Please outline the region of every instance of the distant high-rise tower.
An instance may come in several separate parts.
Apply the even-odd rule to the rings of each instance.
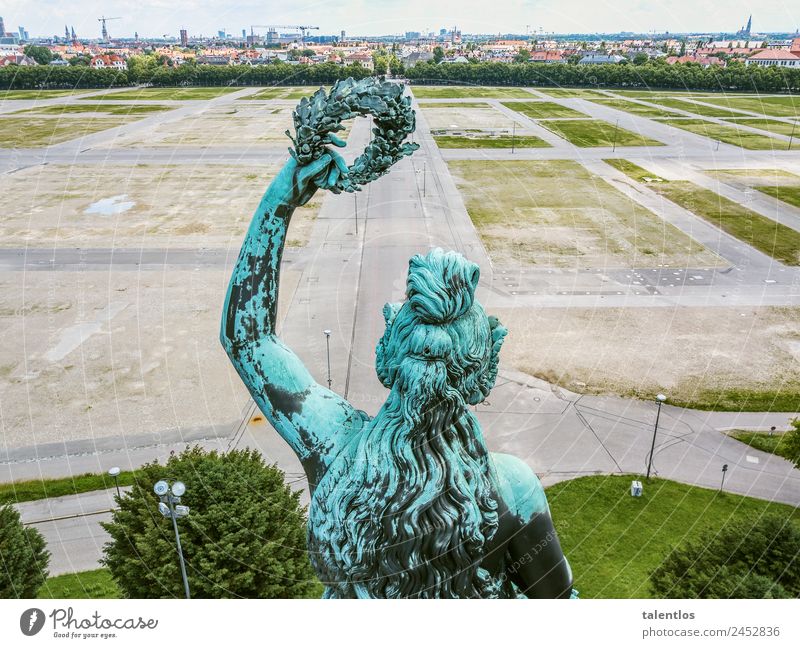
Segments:
[[[76,33],[73,26],[71,29],[71,39],[73,42],[77,42],[77,38]]]
[[[70,40],[70,33],[68,28],[66,24],[65,27],[65,40],[68,41]]]
[[[5,30],[4,21],[2,17],[0,17],[0,37],[6,36],[5,35]]]
[[[247,36],[246,29],[242,29],[242,39],[245,40],[246,40]]]
[[[344,41],[346,40],[346,32],[345,30],[341,30],[340,37],[341,40]]]
[[[186,47],[188,47],[188,33],[186,29],[180,29],[180,38],[181,46],[185,48]]]
[[[745,35],[750,38],[751,33],[752,19],[752,15],[750,15],[748,19],[747,25],[745,29]]]

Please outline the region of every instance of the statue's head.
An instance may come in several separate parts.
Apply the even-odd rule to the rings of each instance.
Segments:
[[[386,387],[397,390],[408,404],[404,409],[413,417],[445,399],[471,405],[479,404],[486,398],[494,385],[497,376],[499,352],[507,331],[495,317],[488,317],[474,296],[480,274],[480,268],[456,252],[446,252],[437,248],[425,255],[415,255],[409,262],[406,302],[385,305],[386,330],[376,348],[376,370],[379,378]]]
[[[497,376],[498,356],[506,331],[495,318],[489,318],[475,298],[480,268],[458,254],[437,249],[410,259],[406,302],[385,306],[386,330],[377,347],[376,369],[381,382],[391,390],[388,401],[361,434],[343,471],[328,479],[328,490],[314,492],[318,506],[312,509],[309,545],[313,562],[325,581],[339,581],[336,587],[342,596],[412,597],[485,597],[500,586],[481,565],[486,547],[499,526],[498,505],[490,478],[489,456],[477,420],[465,406],[480,403],[490,392]],[[340,569],[327,571],[335,563]]]

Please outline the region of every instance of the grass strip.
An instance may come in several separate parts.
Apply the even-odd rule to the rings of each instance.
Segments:
[[[573,570],[576,586],[582,598],[651,598],[649,576],[663,561],[672,548],[697,537],[705,529],[720,529],[725,524],[737,519],[744,519],[756,524],[766,513],[777,513],[800,523],[800,510],[794,507],[659,479],[645,483],[642,497],[634,498],[629,493],[631,480],[641,477],[613,475],[584,477],[550,486],[546,491],[561,544]]]

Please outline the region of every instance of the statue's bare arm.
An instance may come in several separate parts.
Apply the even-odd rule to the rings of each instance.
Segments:
[[[280,265],[289,222],[295,208],[306,203],[318,189],[332,188],[348,169],[339,155],[331,151],[309,164],[301,165],[294,158],[290,159],[269,186],[253,217],[231,278],[223,312],[220,339],[235,368],[258,406],[274,427],[298,455],[312,479],[334,450],[334,445],[344,440],[350,430],[361,424],[361,415],[345,400],[316,382],[300,360],[276,335],[276,326]]]
[[[510,455],[494,453],[492,455],[499,482],[500,492],[507,505],[509,514],[513,519],[509,525],[509,534],[507,575],[517,586],[521,592],[530,598],[567,598],[572,594],[572,573],[560,545],[541,482],[529,466],[519,459]]]

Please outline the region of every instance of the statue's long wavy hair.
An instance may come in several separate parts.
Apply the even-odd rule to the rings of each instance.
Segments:
[[[474,296],[480,269],[456,253],[437,251],[411,258],[407,284],[407,302],[384,307],[387,328],[377,347],[376,370],[381,381],[391,392],[380,412],[354,440],[354,447],[333,464],[315,492],[309,536],[312,559],[321,577],[329,582],[328,595],[391,598],[422,597],[488,597],[498,594],[498,585],[480,565],[486,546],[498,527],[497,503],[492,490],[490,460],[477,422],[467,406],[481,402],[493,387],[497,373],[498,356],[506,331],[495,318],[488,318]]]

